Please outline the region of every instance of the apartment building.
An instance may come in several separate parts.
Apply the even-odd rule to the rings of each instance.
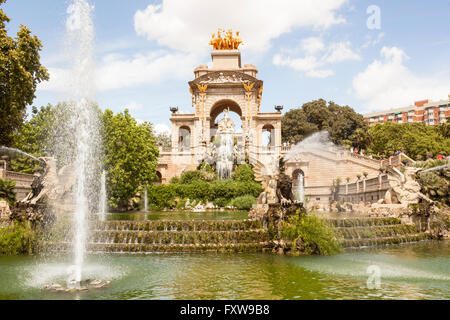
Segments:
[[[394,109],[366,114],[364,116],[365,121],[371,126],[380,123],[385,123],[389,122],[398,123],[413,123],[415,122],[424,123],[428,125],[435,125],[446,122],[446,118],[450,116],[450,94],[448,99],[437,101],[423,100],[414,102],[414,105],[402,108]]]

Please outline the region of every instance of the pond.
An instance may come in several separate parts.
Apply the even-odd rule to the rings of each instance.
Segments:
[[[260,253],[256,254],[163,254],[137,255],[89,255],[84,273],[88,276],[112,281],[110,288],[82,293],[52,293],[42,290],[43,286],[52,282],[58,282],[65,285],[67,269],[72,258],[65,256],[28,256],[0,257],[0,299],[450,299],[450,241],[426,241],[413,244],[392,246],[381,248],[356,250],[333,256],[317,256],[291,257]],[[366,282],[368,274],[366,272],[369,265],[379,266],[381,273],[381,289],[368,289]]]
[[[136,221],[151,220],[240,220],[248,218],[248,211],[213,211],[203,212],[181,211],[158,211],[144,212],[140,211],[141,212],[111,213],[107,214],[106,219],[109,220],[132,220]]]

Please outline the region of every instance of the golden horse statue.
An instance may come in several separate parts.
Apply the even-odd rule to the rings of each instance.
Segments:
[[[230,30],[226,32],[225,36],[223,36],[223,30],[219,28],[217,34],[217,38],[215,33],[212,34],[212,37],[210,42],[209,45],[212,45],[215,50],[235,50],[239,48],[239,44],[240,45],[244,42],[240,39],[239,32],[236,32],[236,37],[233,36],[233,32],[230,28]]]

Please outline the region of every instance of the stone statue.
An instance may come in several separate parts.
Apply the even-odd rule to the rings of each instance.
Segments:
[[[58,176],[56,170],[56,161],[54,158],[46,157],[39,158],[44,161],[45,165],[44,169],[44,173],[36,178],[33,182],[31,186],[33,190],[20,203],[35,205],[42,199],[46,196],[50,199],[55,200],[58,192],[58,182],[59,184]]]
[[[224,116],[218,123],[218,132],[219,134],[226,133],[234,133],[234,125],[233,121],[229,118],[229,110],[228,108],[224,110]]]
[[[292,189],[293,184],[292,181],[291,177],[285,174],[285,170],[284,161],[280,158],[279,173],[277,179],[277,195],[282,205],[288,205],[295,201],[294,195]]]
[[[415,180],[415,174],[421,169],[412,167],[404,167],[404,173],[400,172],[398,169],[394,168],[388,172],[388,180],[390,188],[386,193],[384,198],[380,202],[388,204],[400,204],[406,207],[410,204],[418,204],[420,199],[423,199],[429,203],[434,202],[426,196],[420,192],[421,188],[420,184]]]

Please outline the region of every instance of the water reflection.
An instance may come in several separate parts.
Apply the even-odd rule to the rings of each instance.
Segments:
[[[102,291],[95,291],[79,294],[79,299],[341,299],[450,299],[449,242],[428,242],[376,249],[358,250],[339,255],[326,257],[289,257],[266,254],[155,254],[143,256],[135,255],[97,255],[89,257],[86,267],[91,276],[113,281],[111,287]],[[0,299],[76,299],[73,294],[53,294],[42,290],[43,285],[51,281],[65,281],[60,275],[70,263],[70,259],[59,257],[46,258],[42,257],[0,257]],[[381,289],[377,290],[368,289],[366,283],[367,278],[366,269],[371,264],[379,265],[381,270]]]

